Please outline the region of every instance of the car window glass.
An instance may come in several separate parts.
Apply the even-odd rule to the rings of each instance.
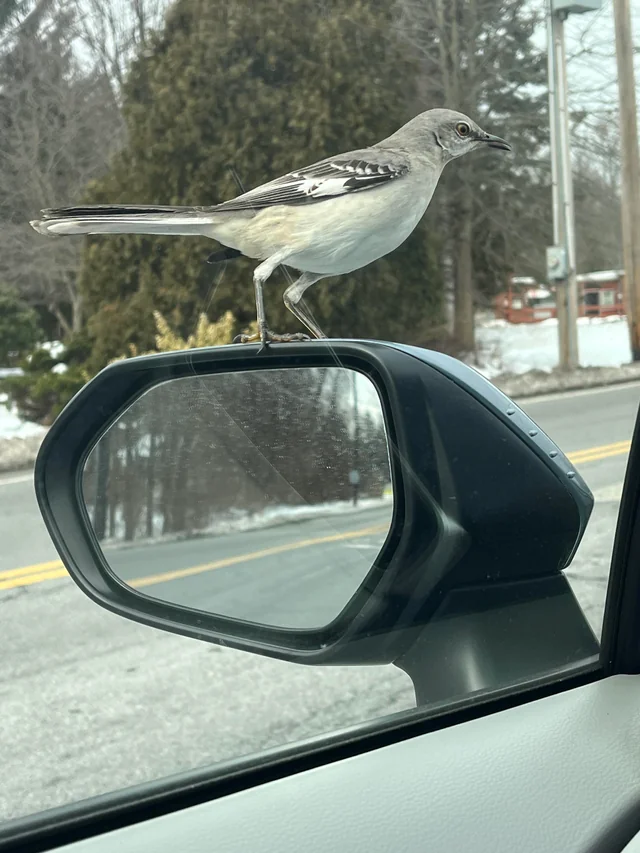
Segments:
[[[111,361],[149,353],[231,344],[239,335],[258,335],[253,275],[264,245],[238,256],[236,235],[225,231],[225,246],[201,231],[201,210],[288,174],[270,193],[285,193],[307,217],[323,179],[326,211],[338,197],[382,197],[362,182],[387,183],[396,208],[348,208],[341,247],[353,249],[354,266],[340,277],[330,272],[337,244],[329,239],[329,219],[315,220],[315,245],[328,267],[310,268],[296,313],[282,298],[296,275],[292,259],[277,257],[264,288],[267,321],[273,333],[306,334],[315,325],[332,337],[390,340],[438,350],[467,361],[515,399],[570,458],[595,494],[596,506],[583,542],[565,573],[596,636],[600,635],[614,530],[640,386],[611,384],[633,376],[623,265],[617,91],[610,4],[594,14],[572,14],[566,24],[577,254],[576,306],[580,369],[558,371],[558,291],[546,263],[546,248],[554,246],[543,3],[498,0],[115,0],[6,0],[0,11],[0,388],[0,579],[2,707],[0,821],[175,774],[244,757],[415,710],[411,678],[395,666],[309,668],[179,637],[122,619],[96,606],[72,584],[41,520],[33,489],[33,462],[47,429],[74,394]],[[308,541],[338,542],[351,561],[344,588],[349,595],[368,571],[388,530],[393,494],[386,473],[377,396],[362,386],[358,406],[369,405],[362,432],[377,458],[366,472],[352,458],[335,461],[328,443],[316,455],[338,478],[323,492],[305,492],[290,458],[262,493],[237,477],[236,487],[254,501],[246,515],[217,519],[217,534],[240,535],[250,522],[308,524]],[[419,200],[433,188],[432,174],[418,171],[426,155],[466,136],[455,122],[448,140],[429,133],[408,167],[402,144],[386,162],[387,145],[370,150],[423,110],[435,107],[457,109],[513,146],[513,151],[481,149],[447,163],[424,217]],[[81,237],[67,221],[45,235],[28,224],[47,222],[46,209],[112,204],[136,226],[137,206],[162,207],[157,232]],[[123,500],[104,521],[103,534],[143,536],[166,525],[170,510],[127,518]],[[269,560],[286,553],[275,524],[271,542],[226,555],[269,551]],[[296,232],[283,219],[268,218],[256,241]],[[353,436],[336,406],[329,406],[327,428]],[[176,513],[192,510],[169,482],[164,492]],[[355,504],[374,520],[355,529],[348,514]],[[369,248],[385,244],[384,256],[358,267]],[[301,619],[306,590],[284,618]],[[252,217],[254,199],[239,211],[234,225]],[[136,443],[141,471],[153,454]],[[190,207],[188,219],[172,220],[178,205]],[[197,488],[211,489],[204,464]],[[306,168],[329,157],[319,172]],[[275,612],[284,603],[270,591]],[[143,575],[125,566],[134,582]],[[175,561],[162,571],[185,569]]]

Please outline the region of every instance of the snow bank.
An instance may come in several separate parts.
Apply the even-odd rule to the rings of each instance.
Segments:
[[[35,463],[42,440],[42,436],[38,435],[32,435],[24,438],[0,439],[0,472],[10,472],[32,467]]]
[[[41,426],[21,419],[14,411],[9,408],[7,401],[7,395],[0,393],[0,439],[11,438],[25,438],[33,436],[43,436],[47,429]]]
[[[494,319],[485,321],[477,328],[478,358],[475,367],[488,378],[492,379],[502,374],[522,374],[531,371],[541,371],[549,373],[558,366],[558,320],[553,318],[536,324],[510,324],[503,320]],[[578,322],[578,337],[579,359],[582,367],[598,367],[617,368],[631,362],[631,356],[628,327],[626,317],[580,318]]]
[[[7,395],[0,393],[0,471],[9,471],[27,467],[34,464],[42,440],[47,431],[46,427],[21,419],[14,408],[10,407],[7,400]],[[40,348],[46,351],[54,358],[58,358],[64,351],[64,344],[59,341],[52,341],[41,344]],[[0,367],[0,380],[12,376],[18,376],[23,374],[23,370],[18,367]],[[67,369],[65,364],[59,364],[52,369],[58,373],[63,372]]]
[[[221,518],[216,520],[203,532],[207,535],[222,535],[227,533],[266,528],[282,524],[288,524],[317,518],[348,514],[354,514],[392,505],[392,496],[389,492],[380,498],[363,498],[355,505],[350,501],[340,501],[320,503],[312,505],[307,504],[298,506],[278,506],[268,507],[257,513],[245,513],[237,514],[235,518]]]
[[[13,411],[8,407],[6,395],[0,393],[0,471],[12,471],[32,465],[35,461],[42,439],[46,432],[46,428],[33,423],[24,421]]]

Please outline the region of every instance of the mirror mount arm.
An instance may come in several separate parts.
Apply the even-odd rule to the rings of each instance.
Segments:
[[[597,639],[588,624],[565,576],[560,573],[546,577],[522,580],[518,583],[488,584],[482,593],[486,605],[480,610],[477,606],[478,590],[452,590],[425,626],[420,629],[411,645],[393,664],[412,678],[417,706],[447,704],[470,697],[480,691],[493,695],[502,689],[512,688],[519,681],[526,683],[549,673],[562,673],[568,661],[574,661],[577,648],[585,660],[597,661],[600,649]],[[554,626],[541,636],[540,625]]]

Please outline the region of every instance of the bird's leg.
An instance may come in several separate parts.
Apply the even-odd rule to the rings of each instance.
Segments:
[[[282,252],[278,252],[273,255],[260,264],[255,268],[253,276],[257,319],[258,331],[258,335],[240,335],[235,338],[234,342],[246,343],[260,340],[263,345],[274,339],[267,326],[264,304],[263,291],[263,284],[267,280],[274,270],[286,257],[286,253]]]
[[[308,308],[301,303],[302,297],[306,289],[313,284],[326,276],[309,273],[303,273],[298,280],[288,287],[283,296],[284,303],[288,310],[290,310],[299,321],[310,330],[315,338],[322,339],[326,337],[315,321]]]
[[[299,333],[279,335],[270,331],[266,322],[263,293],[263,285],[276,267],[286,259],[287,254],[283,252],[275,254],[259,265],[254,272],[254,285],[258,330],[258,334],[252,335],[240,335],[235,338],[234,342],[246,343],[260,340],[264,345],[270,342],[288,342],[304,340],[310,340],[307,335]]]
[[[254,285],[256,308],[258,330],[260,339],[263,344],[267,343],[267,336],[268,330],[264,305],[263,288],[263,281],[258,272],[259,266],[254,273]]]

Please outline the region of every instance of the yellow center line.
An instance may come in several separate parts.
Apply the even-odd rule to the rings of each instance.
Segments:
[[[63,564],[59,559],[15,569],[0,571],[0,579],[9,579],[31,574],[35,571],[38,572],[44,572],[49,570],[62,568]]]
[[[631,444],[630,440],[616,442],[611,444],[580,450],[567,454],[568,459],[575,464],[582,464],[621,455],[627,454],[630,450]]]
[[[386,526],[377,526],[314,539],[303,540],[200,565],[142,578],[131,581],[130,585],[138,588],[190,576],[240,563],[319,544],[361,537],[386,530]],[[9,589],[64,577],[69,575],[60,560],[53,560],[18,568],[0,571],[0,590]],[[568,459],[575,465],[580,465],[626,454],[630,451],[631,441],[625,440],[575,451],[567,454]]]
[[[60,562],[59,564],[60,568],[53,570],[41,572],[36,571],[25,575],[8,580],[0,580],[0,590],[5,590],[32,585],[40,582],[68,577],[70,577],[66,569]],[[37,566],[27,568],[34,570]]]
[[[296,541],[191,567],[170,571],[128,581],[128,585],[137,588],[170,581],[237,564],[316,545],[358,538],[388,531],[388,524],[378,524],[373,526],[331,535]],[[0,590],[30,585],[43,581],[69,576],[61,561],[51,561],[18,569],[0,571]]]
[[[128,585],[138,588],[186,577],[225,567],[320,544],[357,538],[382,532],[388,531],[388,525],[379,524],[370,527],[322,537],[298,541],[211,562],[192,567],[171,571],[130,581]]]

